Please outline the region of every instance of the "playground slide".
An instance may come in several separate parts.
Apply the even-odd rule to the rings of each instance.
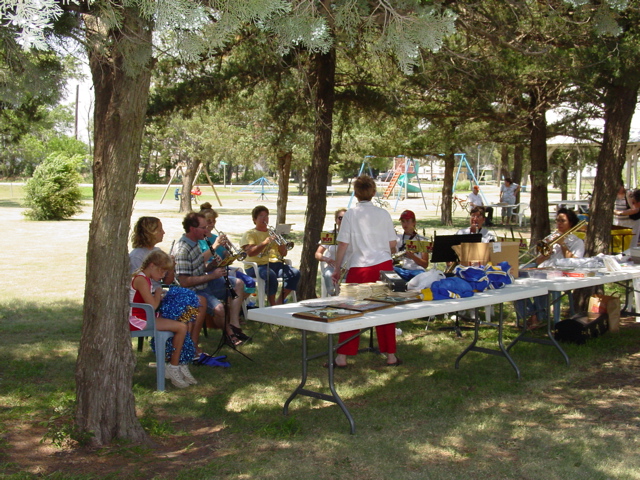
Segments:
[[[406,191],[409,193],[420,193],[421,189],[417,186],[410,183],[406,184]],[[405,186],[405,180],[406,174],[402,174],[398,179],[397,183],[399,187],[404,188]],[[413,176],[415,176],[415,174],[410,174],[409,177],[409,183]]]

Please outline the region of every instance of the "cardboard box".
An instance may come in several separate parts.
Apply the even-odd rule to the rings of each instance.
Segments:
[[[519,274],[518,270],[519,264],[519,242],[492,242],[490,243],[462,243],[461,245],[452,247],[456,252],[460,260],[460,264],[464,266],[472,266],[486,265],[490,263],[495,266],[501,262],[506,261],[510,264],[512,277],[517,278]]]

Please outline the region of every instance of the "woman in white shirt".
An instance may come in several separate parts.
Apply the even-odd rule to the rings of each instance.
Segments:
[[[568,234],[552,246],[552,252],[548,255],[540,255],[535,259],[535,263],[541,268],[555,266],[557,261],[562,258],[583,258],[585,251],[583,240],[572,234]],[[527,329],[533,329],[543,325],[539,320],[539,317],[545,319],[548,307],[548,296],[544,296],[515,302],[516,310],[522,318],[527,318]],[[560,208],[557,213],[556,219],[557,233],[561,235],[565,233],[579,223],[579,219],[575,211],[564,208]]]
[[[505,203],[511,205],[515,205],[517,193],[518,193],[521,187],[517,184],[513,183],[513,181],[510,177],[506,177],[504,183],[500,189],[500,202]],[[508,226],[511,222],[513,214],[513,207],[502,208],[503,224],[504,222]]]
[[[344,259],[348,258],[348,271],[345,281],[349,283],[366,283],[378,281],[381,271],[393,271],[392,253],[396,251],[397,239],[390,213],[370,202],[376,191],[375,181],[367,175],[362,175],[354,181],[354,193],[358,201],[356,207],[345,212],[338,236],[338,249],[336,257],[336,265],[342,265]],[[396,355],[395,323],[377,326],[376,330],[380,353],[387,353],[386,365],[394,367],[403,363]],[[347,355],[356,355],[358,351],[360,335],[340,347],[337,352],[333,367],[342,368],[347,367]],[[339,344],[357,334],[357,330],[339,334]],[[340,278],[340,269],[335,269],[332,280],[337,283]]]

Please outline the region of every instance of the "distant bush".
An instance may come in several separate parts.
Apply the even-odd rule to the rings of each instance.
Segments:
[[[70,218],[81,211],[81,192],[79,185],[81,177],[78,171],[82,164],[82,157],[78,155],[69,157],[59,153],[55,153],[46,158],[35,170],[32,178],[28,180],[25,186],[25,206],[31,209],[24,213],[27,218],[34,220],[60,220]]]
[[[160,176],[158,172],[154,171],[145,171],[142,176],[140,183],[147,184],[160,184],[165,183],[165,180]]]

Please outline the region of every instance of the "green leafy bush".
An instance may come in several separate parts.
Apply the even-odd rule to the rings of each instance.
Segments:
[[[78,171],[83,159],[78,154],[71,157],[59,153],[55,153],[48,156],[35,170],[33,176],[25,185],[25,206],[31,209],[24,213],[26,217],[35,220],[60,220],[70,218],[81,211],[81,192],[79,185],[81,177]]]

